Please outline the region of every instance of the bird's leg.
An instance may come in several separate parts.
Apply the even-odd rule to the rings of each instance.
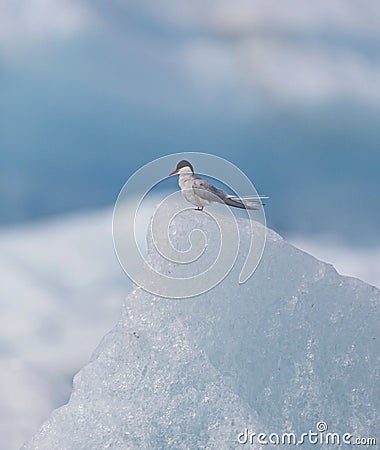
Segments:
[[[194,210],[200,211],[203,211],[203,207],[204,209],[203,205],[202,207],[198,207]]]

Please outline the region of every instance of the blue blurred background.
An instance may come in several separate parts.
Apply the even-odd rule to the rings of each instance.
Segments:
[[[130,286],[115,261],[110,234],[110,210],[123,184],[134,171],[154,158],[181,151],[209,152],[226,158],[246,172],[259,192],[271,196],[266,209],[269,226],[324,259],[344,263],[346,272],[380,285],[380,203],[378,198],[380,183],[380,4],[374,0],[322,0],[309,2],[262,0],[139,0],[90,0],[0,0],[0,270],[1,288],[0,392],[3,402],[0,412],[0,442],[7,442],[6,449],[18,448],[52,410],[68,399],[73,374],[84,364],[100,338],[116,322],[122,300]]]
[[[0,99],[0,180],[1,224],[7,225],[74,210],[90,209],[112,204],[125,180],[144,163],[165,154],[181,151],[205,151],[225,157],[243,169],[261,191],[271,196],[268,218],[269,225],[282,233],[333,233],[353,244],[370,246],[380,226],[379,188],[380,96],[379,7],[376,2],[326,1],[304,4],[298,1],[277,2],[267,1],[148,1],[50,1],[17,2],[4,1],[0,21]]]

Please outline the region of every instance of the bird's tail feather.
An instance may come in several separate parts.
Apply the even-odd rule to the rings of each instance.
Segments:
[[[259,206],[264,206],[264,203],[261,202],[261,199],[268,198],[267,196],[257,195],[254,196],[244,197],[229,196],[225,199],[225,203],[230,206],[232,206],[245,209],[253,210],[257,210]]]
[[[224,201],[226,205],[243,209],[251,210],[255,210],[259,209],[252,204],[250,204],[254,202],[243,201],[241,200],[237,197],[233,198],[231,197],[227,197]]]

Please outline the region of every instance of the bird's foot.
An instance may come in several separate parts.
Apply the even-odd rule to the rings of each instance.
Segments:
[[[203,208],[205,207],[201,206],[203,207],[198,207],[194,209],[197,211],[203,211]]]

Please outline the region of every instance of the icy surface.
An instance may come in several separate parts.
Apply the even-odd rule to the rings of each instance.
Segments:
[[[75,378],[73,392],[68,404],[54,412],[36,436],[25,445],[25,449],[195,449],[199,448],[220,449],[239,448],[236,435],[246,427],[258,432],[294,432],[299,434],[315,429],[318,421],[324,420],[332,432],[349,432],[356,436],[375,436],[379,428],[379,393],[377,387],[379,380],[379,290],[356,279],[339,276],[334,268],[293,247],[273,232],[269,231],[263,258],[256,272],[246,284],[238,285],[237,281],[244,255],[242,251],[233,271],[218,287],[198,297],[185,300],[170,300],[152,296],[141,289],[136,289],[126,298],[121,319],[115,328],[104,338],[90,361]],[[190,211],[177,217],[171,229],[172,242],[181,247],[193,228],[213,229],[207,216]],[[248,224],[242,218],[239,222],[243,250],[248,239]],[[164,261],[150,246],[150,258],[157,267],[166,268]],[[209,245],[213,245],[213,233],[208,233]],[[167,264],[167,272],[174,268]]]
[[[324,261],[332,263],[339,273],[343,275],[354,276],[380,289],[380,249],[377,243],[369,247],[360,248],[354,246],[350,247],[339,241],[336,236],[299,236],[292,236],[291,241],[295,246],[307,252]]]

